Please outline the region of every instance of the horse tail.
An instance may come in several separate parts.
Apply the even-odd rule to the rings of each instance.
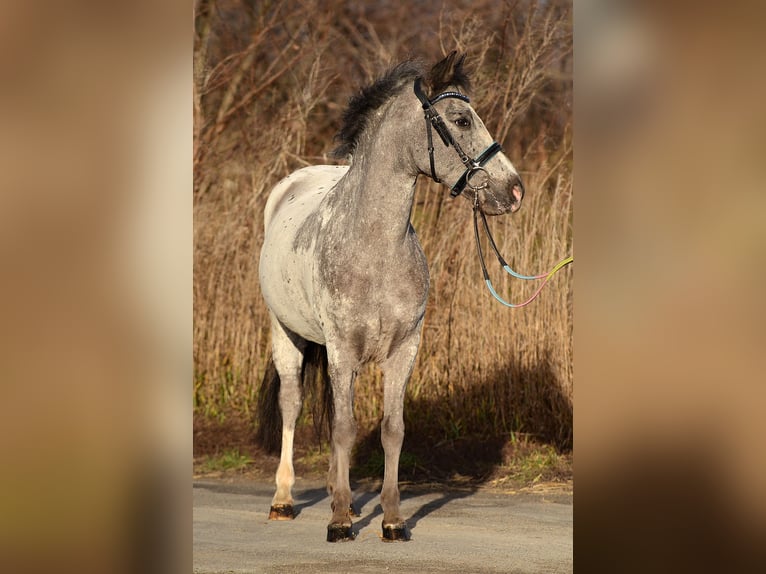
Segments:
[[[262,381],[259,390],[257,404],[257,414],[258,426],[255,438],[257,444],[269,453],[279,453],[281,444],[282,418],[279,403],[280,378],[273,361],[273,357],[270,353]]]
[[[316,439],[321,444],[322,439],[330,440],[332,435],[332,423],[334,408],[332,389],[329,377],[327,351],[326,346],[309,341],[304,353],[301,382],[304,399],[308,401],[312,411],[313,426]]]
[[[304,403],[308,401],[312,414],[315,436],[320,443],[323,438],[331,439],[331,423],[334,411],[332,390],[329,377],[326,346],[308,341],[304,352],[301,373],[301,386]],[[282,419],[279,401],[280,378],[273,361],[273,356],[270,354],[258,394],[257,409],[258,428],[255,436],[257,444],[270,453],[279,453],[281,445]]]

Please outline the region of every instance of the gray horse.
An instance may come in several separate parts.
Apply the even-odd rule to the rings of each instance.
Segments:
[[[411,60],[400,64],[350,100],[335,155],[352,158],[349,166],[318,165],[298,170],[279,182],[270,194],[264,211],[265,233],[259,268],[261,288],[270,313],[274,375],[265,377],[261,392],[270,392],[281,412],[281,458],[276,477],[276,488],[269,519],[293,519],[293,445],[295,425],[303,400],[302,380],[313,349],[320,348],[325,354],[332,396],[332,447],[327,486],[332,499],[327,541],[353,539],[349,461],[357,430],[353,414],[353,384],[360,367],[369,362],[378,363],[384,375],[384,414],[380,429],[385,455],[385,470],[381,496],[384,540],[409,540],[410,534],[399,507],[398,466],[404,435],[403,407],[406,388],[418,350],[429,285],[427,261],[410,221],[417,176],[423,174],[451,185],[453,197],[467,187],[472,193],[471,199],[485,214],[496,215],[518,210],[524,190],[516,170],[489,133],[464,94],[470,85],[463,67],[464,57],[453,52],[429,71]],[[271,420],[279,420],[279,412],[271,412]]]

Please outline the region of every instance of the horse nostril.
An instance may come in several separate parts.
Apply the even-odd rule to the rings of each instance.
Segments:
[[[525,193],[525,189],[523,184],[520,178],[517,176],[512,180],[511,194],[514,200],[519,203],[523,200]]]

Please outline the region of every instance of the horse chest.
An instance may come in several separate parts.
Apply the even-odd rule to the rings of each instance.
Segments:
[[[383,250],[380,245],[375,249],[327,249],[334,256],[324,259],[320,256],[316,270],[315,285],[317,308],[321,310],[322,327],[330,338],[345,337],[352,341],[359,359],[378,359],[383,357],[420,323],[425,310],[429,284],[427,264],[418,244],[414,243],[397,250]]]

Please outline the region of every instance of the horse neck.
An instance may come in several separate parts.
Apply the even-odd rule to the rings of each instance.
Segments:
[[[410,217],[413,204],[417,171],[412,168],[405,143],[406,135],[389,121],[384,120],[362,137],[345,180],[344,196],[350,199],[347,206],[348,224],[355,229],[356,236],[367,236],[374,242],[403,239],[407,236],[410,226]]]

